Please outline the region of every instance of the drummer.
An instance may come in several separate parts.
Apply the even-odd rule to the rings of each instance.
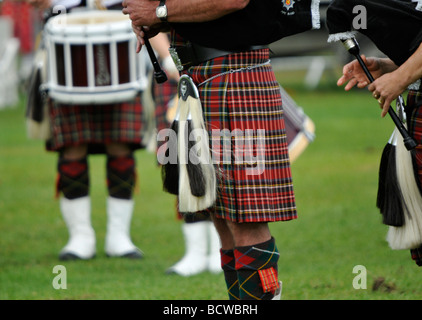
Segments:
[[[105,252],[107,256],[139,259],[143,257],[143,253],[132,241],[130,235],[130,228],[134,206],[133,192],[136,181],[136,166],[134,152],[142,147],[142,106],[138,95],[133,101],[101,105],[95,104],[74,104],[60,103],[52,99],[48,99],[48,111],[50,119],[50,123],[55,125],[51,129],[51,137],[46,142],[46,150],[58,153],[57,168],[58,172],[57,187],[57,193],[60,198],[60,208],[70,236],[69,241],[59,254],[60,260],[91,259],[96,255],[96,241],[95,232],[91,223],[91,206],[88,155],[101,154],[106,156],[106,170],[108,194],[107,199],[107,228],[105,240]],[[68,12],[74,9],[83,10],[88,9],[84,0],[27,0],[34,5],[43,9],[47,9],[57,5],[65,7]],[[111,1],[107,0],[106,6],[121,11],[120,0]],[[102,4],[92,1],[98,5],[97,9],[103,9]],[[156,40],[155,45],[159,45]]]

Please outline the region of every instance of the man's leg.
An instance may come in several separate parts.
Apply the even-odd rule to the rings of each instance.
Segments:
[[[139,259],[143,257],[142,251],[135,246],[130,237],[130,228],[133,214],[134,206],[133,192],[136,181],[136,163],[133,152],[125,144],[113,143],[106,146],[107,150],[107,162],[106,166],[107,176],[108,195],[107,200],[107,229],[105,241],[105,250],[107,255],[111,257],[124,257],[128,258]]]
[[[89,196],[89,183],[88,162],[86,156],[86,146],[68,147],[61,153],[58,162],[58,169],[57,192],[62,194],[60,197],[60,206],[61,212],[69,233],[69,240],[66,245],[61,251],[58,258],[62,260],[87,259],[94,258],[96,249],[95,244],[95,233],[91,224],[91,204]]]
[[[221,243],[221,248],[220,252],[221,256],[221,266],[223,270],[227,288],[228,294],[230,300],[239,300],[239,287],[238,283],[237,272],[235,268],[234,245],[233,236],[232,238],[231,232],[227,225],[227,221],[213,217],[214,224],[219,235]]]
[[[267,223],[240,223],[227,222],[235,241],[234,254],[236,261],[236,268],[239,284],[239,296],[241,300],[269,300],[273,298],[277,289],[279,288],[278,275],[278,263],[279,255],[275,241],[272,237]]]
[[[185,242],[185,253],[181,260],[167,270],[166,273],[171,274],[173,273],[184,276],[192,276],[204,272],[207,268],[208,238],[208,232],[209,216],[201,213],[198,213],[194,215],[186,215],[184,218],[184,222],[182,226],[183,234]]]
[[[272,237],[267,223],[244,223],[240,224],[219,219],[214,219],[217,230],[220,234],[222,245],[222,267],[224,271],[227,286],[230,299],[272,299],[279,288],[279,284],[277,274],[277,264],[279,256],[275,241]]]

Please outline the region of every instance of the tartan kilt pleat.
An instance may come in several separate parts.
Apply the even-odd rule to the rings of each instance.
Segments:
[[[414,158],[414,165],[416,165],[417,173],[418,175],[419,185],[422,186],[422,83],[419,90],[409,90],[407,97],[406,106],[408,120],[409,130],[410,135],[414,138],[418,145],[415,149]],[[422,246],[418,247],[419,248],[410,249],[411,257],[416,263],[418,266],[422,266]]]
[[[155,107],[155,116],[157,133],[161,130],[166,129],[170,126],[170,124],[167,119],[167,113],[170,106],[169,103],[174,102],[172,101],[177,95],[177,88],[178,82],[170,78],[165,82],[160,84],[152,83],[152,88],[153,96]],[[157,150],[164,142],[162,141],[157,141]]]
[[[415,150],[415,160],[417,167],[419,182],[422,186],[422,84],[420,90],[409,90],[407,97],[406,107],[410,112],[410,116],[408,121],[409,125],[409,132],[418,144]]]
[[[237,222],[270,222],[296,219],[297,215],[284,121],[280,89],[271,65],[265,63],[269,57],[268,48],[245,53],[237,53],[211,60],[198,66],[192,67],[186,71],[197,85],[210,138],[210,144],[214,163],[218,169],[219,178],[218,195],[214,213],[216,217]],[[244,68],[236,72],[229,71]],[[264,64],[257,67],[252,67],[258,64]]]
[[[58,103],[51,100],[49,102],[49,113],[51,124],[51,137],[46,143],[46,149],[50,151],[60,151],[65,147],[86,144],[89,146],[88,153],[105,153],[105,149],[104,145],[112,142],[116,142],[128,144],[132,150],[141,149],[142,137],[142,106],[138,97],[137,99],[131,102],[127,102],[103,105],[74,105]]]

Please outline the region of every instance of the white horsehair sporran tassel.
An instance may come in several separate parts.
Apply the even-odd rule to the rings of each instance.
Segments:
[[[216,175],[210,152],[208,131],[205,126],[202,109],[198,91],[191,78],[186,75],[182,75],[179,82],[179,101],[178,99],[179,117],[178,146],[179,170],[179,193],[178,197],[179,205],[179,211],[183,213],[192,213],[204,210],[212,207],[216,199]]]
[[[397,250],[418,248],[422,243],[422,196],[418,186],[416,180],[413,164],[412,154],[406,148],[402,139],[396,139],[396,171],[397,181],[402,194],[402,204],[404,221],[402,226],[390,226],[387,235],[387,240],[391,248]],[[397,99],[397,111],[405,123],[405,116],[402,96]],[[395,132],[397,137],[400,134]]]

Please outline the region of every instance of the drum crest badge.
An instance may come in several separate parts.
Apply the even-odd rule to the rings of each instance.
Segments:
[[[106,53],[104,45],[99,45],[98,47],[97,45],[96,56],[96,61],[98,65],[98,72],[96,75],[96,81],[95,81],[97,85],[102,86],[109,85],[111,82],[111,77],[108,69]]]

